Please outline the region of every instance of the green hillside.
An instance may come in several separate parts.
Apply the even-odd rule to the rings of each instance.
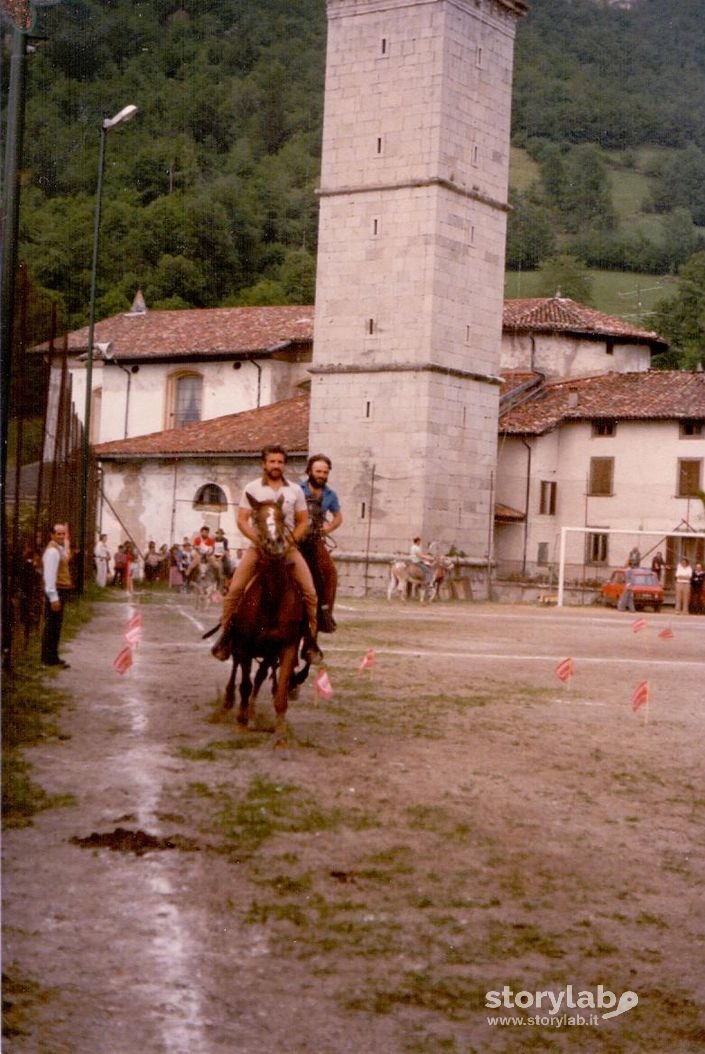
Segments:
[[[109,134],[98,290],[98,317],[126,308],[140,285],[150,306],[175,307],[312,301],[314,292],[325,38],[325,0],[68,0],[56,6],[38,8],[37,34],[44,38],[27,62],[27,103],[20,250],[35,287],[49,291],[58,306],[60,327],[85,323],[89,289],[92,226],[100,121],[131,101],[140,107],[137,119]],[[576,258],[592,271],[627,272],[624,291],[654,286],[653,275],[673,273],[702,245],[705,222],[705,26],[701,0],[641,0],[627,11],[592,0],[530,0],[530,15],[518,25],[514,92],[510,256],[526,289],[528,274],[559,253]],[[603,284],[596,275],[592,292],[598,307],[614,311],[616,282]],[[6,101],[9,63],[2,63],[3,106]]]

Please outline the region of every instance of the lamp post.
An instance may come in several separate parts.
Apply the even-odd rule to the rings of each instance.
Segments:
[[[131,104],[121,109],[114,117],[102,119],[101,129],[93,236],[93,247],[91,273],[89,308],[88,343],[86,363],[84,428],[82,440],[81,463],[81,478],[79,536],[80,561],[78,568],[78,591],[82,594],[85,588],[85,572],[87,564],[87,539],[88,493],[93,357],[93,350],[95,323],[95,310],[103,177],[104,173],[107,133],[112,128],[128,121],[138,112],[138,107]]]

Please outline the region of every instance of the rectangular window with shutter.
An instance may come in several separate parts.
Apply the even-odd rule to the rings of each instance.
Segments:
[[[556,511],[556,501],[557,483],[554,481],[541,481],[540,488],[540,507],[539,512],[543,515],[555,515]]]
[[[702,489],[701,479],[702,477],[702,459],[679,459],[678,464],[678,482],[677,497],[697,497],[698,491]]]
[[[608,496],[613,495],[614,458],[595,457],[590,460],[589,488],[588,493],[591,496]]]

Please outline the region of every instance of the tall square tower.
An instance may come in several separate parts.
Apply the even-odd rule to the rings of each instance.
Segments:
[[[335,486],[344,505],[345,523],[338,538],[346,550],[393,551],[406,548],[412,534],[458,546],[476,558],[486,556],[493,514],[492,481],[496,458],[499,381],[497,376],[502,323],[513,54],[516,19],[526,11],[524,0],[327,0],[328,31],[311,414],[311,446],[333,457]]]

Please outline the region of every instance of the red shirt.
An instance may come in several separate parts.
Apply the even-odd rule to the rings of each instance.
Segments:
[[[207,553],[209,554],[213,552],[214,543],[214,539],[209,536],[205,538],[200,533],[193,538],[192,545],[195,550],[201,553]]]

